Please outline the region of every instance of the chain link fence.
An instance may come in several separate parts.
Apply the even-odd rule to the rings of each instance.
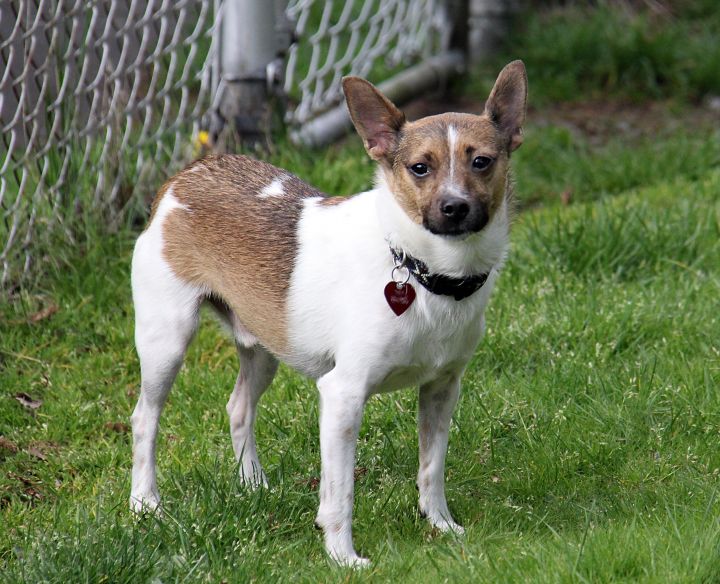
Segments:
[[[356,74],[379,81],[448,49],[452,29],[445,0],[297,0],[273,5],[273,18],[265,30],[278,41],[269,48],[273,58],[231,70],[228,54],[248,41],[267,36],[237,10],[239,6],[267,12],[267,0],[252,2],[233,0],[17,0],[0,2],[0,284],[0,289],[11,292],[36,275],[63,250],[70,251],[95,229],[98,234],[144,215],[151,193],[182,164],[197,155],[207,127],[220,118],[227,125],[233,121],[222,114],[222,102],[232,84],[261,81],[264,93],[279,91],[288,105],[286,120],[295,129],[342,101],[340,82],[343,75]],[[236,22],[227,23],[234,9]],[[242,25],[253,34],[242,34]]]
[[[352,74],[378,81],[403,68],[448,50],[452,28],[447,12],[447,3],[443,0],[356,0],[319,2],[312,0],[294,0],[288,5],[287,15],[295,24],[295,36],[303,41],[293,44],[288,54],[284,88],[286,94],[297,98],[297,105],[286,114],[290,124],[300,125],[342,100],[341,80],[344,75]]]
[[[78,243],[79,225],[91,219],[110,227],[119,224],[163,177],[192,155],[192,136],[211,104],[213,81],[211,68],[212,38],[217,7],[213,0],[127,0],[18,0],[0,3],[0,125],[0,288],[12,289],[32,272],[37,276],[49,254]]]

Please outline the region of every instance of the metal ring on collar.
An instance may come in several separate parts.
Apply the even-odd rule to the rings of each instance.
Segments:
[[[408,283],[411,274],[410,269],[401,264],[394,267],[391,273],[391,279],[400,287],[401,287]],[[403,269],[406,271],[406,275],[404,279],[399,279],[396,277],[396,273]]]

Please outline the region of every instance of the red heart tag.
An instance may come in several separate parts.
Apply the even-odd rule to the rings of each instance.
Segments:
[[[384,294],[388,304],[395,314],[400,316],[408,309],[415,299],[416,293],[412,285],[406,283],[399,286],[396,282],[392,281],[384,287]]]

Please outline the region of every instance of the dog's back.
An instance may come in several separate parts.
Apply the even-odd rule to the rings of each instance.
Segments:
[[[177,278],[202,290],[206,296],[224,302],[237,316],[244,326],[268,348],[282,354],[287,346],[286,298],[298,248],[297,225],[307,198],[325,196],[293,175],[269,164],[245,156],[224,155],[206,157],[193,163],[167,182],[155,198],[149,230],[160,231],[162,246],[150,248],[138,242],[134,262],[156,262],[159,253]]]

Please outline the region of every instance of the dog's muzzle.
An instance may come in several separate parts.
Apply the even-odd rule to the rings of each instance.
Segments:
[[[489,220],[489,212],[488,205],[484,202],[454,195],[447,195],[438,198],[433,204],[424,218],[424,226],[434,234],[447,235],[461,235],[480,231],[486,226]]]

